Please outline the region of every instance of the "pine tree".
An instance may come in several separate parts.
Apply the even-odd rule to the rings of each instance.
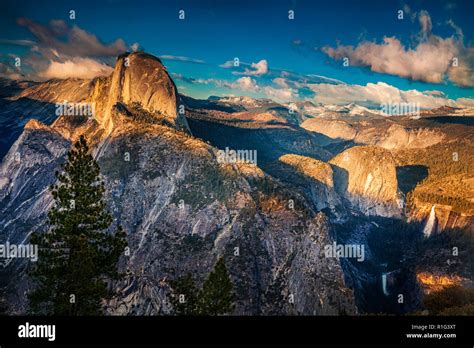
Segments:
[[[198,315],[198,292],[191,274],[188,273],[187,275],[177,280],[171,282],[172,291],[170,301],[173,307],[174,314],[179,315]]]
[[[125,234],[120,226],[114,233],[106,232],[112,222],[112,217],[106,209],[104,197],[105,187],[99,176],[100,170],[98,165],[91,155],[85,139],[82,135],[69,152],[62,173],[56,172],[58,183],[50,187],[55,203],[48,215],[50,228],[48,232],[33,234],[31,242],[39,246],[39,258],[30,274],[36,283],[36,288],[29,296],[32,313],[62,315],[94,315],[102,313],[101,301],[112,295],[108,289],[109,282],[120,277],[117,271],[118,260],[126,245]]]
[[[233,291],[233,286],[228,274],[228,273],[223,256],[217,262],[213,270],[209,275],[203,285],[203,287],[199,295],[199,313],[203,315],[215,315],[230,314],[234,308],[233,300],[234,296]]]
[[[172,290],[170,294],[170,301],[173,307],[173,313],[177,315],[215,315],[230,314],[234,308],[233,300],[234,296],[233,291],[233,285],[229,277],[223,257],[217,261],[213,271],[209,274],[200,291],[196,287],[191,275],[189,274],[170,283]],[[182,296],[180,301],[180,295]]]

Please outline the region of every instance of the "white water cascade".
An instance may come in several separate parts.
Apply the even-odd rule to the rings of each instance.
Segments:
[[[387,273],[382,273],[382,287],[384,295],[387,296],[389,295],[389,293],[387,289]]]
[[[433,232],[436,226],[436,220],[435,205],[433,205],[431,209],[429,217],[423,231],[423,233],[425,237],[429,237]]]

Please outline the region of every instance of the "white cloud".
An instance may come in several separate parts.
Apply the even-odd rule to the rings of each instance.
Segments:
[[[349,65],[369,67],[372,71],[395,75],[405,78],[433,83],[441,83],[447,78],[457,85],[464,87],[474,86],[474,47],[464,47],[462,40],[462,31],[452,21],[448,21],[449,26],[455,28],[456,35],[446,38],[442,38],[431,33],[432,27],[432,21],[427,11],[421,11],[418,16],[420,27],[420,31],[417,44],[414,48],[406,47],[396,37],[384,37],[381,44],[365,41],[355,47],[341,45],[335,48],[327,46],[322,49],[324,53],[335,59],[349,58]],[[452,63],[456,57],[458,66]]]
[[[240,90],[246,92],[260,93],[269,98],[275,101],[280,102],[285,102],[292,101],[298,97],[298,93],[296,89],[291,88],[287,87],[281,88],[276,88],[272,86],[259,86],[255,80],[250,77],[246,76],[238,79],[232,83],[224,83],[223,86],[228,88]]]
[[[228,61],[224,62],[225,63],[219,65],[219,67],[224,68],[229,68],[234,67],[234,62],[232,61]]]
[[[451,99],[422,92],[415,90],[401,90],[395,87],[382,82],[375,83],[369,83],[365,86],[361,85],[345,85],[317,84],[309,85],[310,89],[315,92],[314,101],[326,104],[342,104],[355,103],[364,106],[374,108],[380,108],[380,105],[390,103],[419,103],[421,108],[429,109],[445,105],[453,106],[457,105],[456,101]]]
[[[351,103],[355,103],[366,107],[378,109],[382,104],[393,103],[419,103],[422,109],[430,109],[445,105],[462,107],[469,106],[474,106],[474,99],[467,98],[449,99],[442,91],[436,90],[421,91],[415,90],[401,90],[395,87],[382,82],[374,83],[369,83],[366,85],[357,85],[325,83],[294,83],[290,80],[280,77],[272,79],[273,84],[263,86],[258,84],[256,80],[249,76],[241,77],[235,81],[231,81],[216,79],[202,79],[186,78],[178,74],[174,74],[173,77],[190,83],[206,84],[207,85],[212,84],[218,87],[222,87],[247,93],[252,93],[259,94],[278,102],[292,102],[302,98],[305,93],[302,91],[309,91],[315,94],[312,100],[317,103],[342,105]],[[231,93],[234,95],[239,93]]]
[[[274,83],[279,86],[284,88],[288,88],[289,86],[287,80],[284,78],[278,77],[280,78],[277,78],[273,79],[273,83]]]
[[[449,68],[448,72],[448,76],[450,80],[454,82],[458,85],[462,87],[474,87],[474,47],[466,47],[468,48],[463,48],[461,52],[458,57],[458,66],[453,66]]]
[[[238,70],[233,71],[233,74],[239,75],[258,76],[266,75],[269,71],[268,64],[267,60],[263,59],[258,62],[249,64],[244,62],[239,62],[238,66],[234,66],[234,61],[231,60],[219,65],[219,67],[224,68],[234,68]]]
[[[268,64],[267,62],[264,58],[263,60],[261,60],[257,63],[252,63],[251,65],[251,69],[246,68],[244,72],[241,74],[247,75],[260,76],[265,74],[268,73]]]
[[[466,107],[474,107],[474,99],[470,98],[459,98],[456,100],[457,106]]]
[[[90,58],[81,58],[77,57],[63,62],[58,62],[54,61],[50,63],[46,70],[39,73],[39,77],[46,79],[59,78],[59,79],[74,78],[81,78],[88,79],[100,76],[107,76],[111,74],[113,70],[111,67]]]
[[[239,89],[243,91],[254,92],[258,92],[259,88],[255,80],[250,77],[246,76],[238,79],[234,82],[230,83],[226,82],[223,86],[233,89]]]
[[[369,66],[372,71],[390,74],[414,80],[419,80],[427,82],[436,83],[442,82],[451,65],[453,57],[459,56],[459,50],[458,46],[453,38],[443,39],[435,39],[429,42],[420,43],[415,49],[406,49],[399,40],[393,37],[385,37],[382,44],[367,42],[362,43],[355,48],[351,46],[340,46],[336,48],[327,47],[323,49],[326,54],[336,59],[349,58],[349,64],[357,66]]]
[[[290,88],[275,88],[270,86],[266,86],[262,88],[262,92],[269,98],[275,101],[280,102],[287,102],[295,100],[298,96],[298,94],[297,90]]]
[[[285,85],[284,79],[275,79],[281,84],[275,83],[276,87],[268,85],[269,86],[260,86],[255,79],[249,76],[241,77],[234,81],[230,81],[217,79],[202,79],[186,78],[176,73],[173,77],[189,83],[205,84],[206,85],[212,84],[218,87],[222,87],[247,93],[259,94],[278,102],[287,102],[295,100],[298,96],[298,92],[296,88],[291,88],[287,85]]]

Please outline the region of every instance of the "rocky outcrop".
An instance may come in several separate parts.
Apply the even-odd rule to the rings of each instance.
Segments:
[[[188,129],[187,123],[184,114],[178,113],[178,95],[176,87],[160,60],[158,58],[142,52],[120,55],[116,63],[114,71],[107,79],[100,78],[95,80],[94,90],[91,97],[91,101],[97,103],[97,119],[110,133],[112,125],[111,115],[114,107],[117,103],[122,103],[126,105],[131,105],[135,103],[140,104],[143,109],[152,113],[156,113],[163,117],[173,125],[181,129]]]
[[[328,208],[334,211],[336,207],[341,204],[340,200],[335,191],[333,176],[333,170],[328,163],[307,157],[292,154],[288,154],[280,157],[279,161],[284,164],[290,167],[289,169],[299,174],[308,179],[305,183],[305,189],[306,193],[314,204],[317,210]]]
[[[73,78],[67,79],[54,79],[42,83],[34,84],[8,99],[14,101],[25,99],[35,100],[53,104],[57,103],[61,103],[65,101],[74,102],[85,102],[90,98],[90,94],[94,86],[94,82],[90,80]]]
[[[301,127],[307,130],[325,135],[330,138],[337,140],[354,140],[357,134],[357,130],[353,126],[346,122],[338,120],[329,120],[318,118],[313,118],[305,121],[301,124]]]
[[[358,121],[354,120],[347,121],[339,119],[314,118],[304,121],[301,127],[313,132],[322,134],[336,141],[351,141],[357,144],[366,145],[375,145],[390,150],[397,149],[412,149],[425,148],[440,143],[446,136],[438,130],[419,127],[414,128],[406,127],[391,120],[377,119],[376,121],[371,119]]]
[[[344,151],[329,161],[333,166],[335,187],[337,192],[347,200],[353,208],[362,212],[367,215],[378,215],[388,217],[400,217],[402,213],[403,201],[398,190],[396,171],[396,163],[390,152],[381,148],[374,146],[356,146]]]
[[[48,190],[48,185],[54,182],[54,174],[70,146],[70,143],[54,130],[36,121],[30,121],[21,136],[13,145],[0,166],[0,237],[3,242],[8,240],[12,243],[23,242],[36,227],[43,224],[52,202],[51,196]]]
[[[375,144],[386,149],[412,149],[425,148],[440,143],[445,138],[444,134],[438,131],[430,129],[418,128],[408,129],[400,125],[394,124],[389,127],[381,139],[377,140]]]

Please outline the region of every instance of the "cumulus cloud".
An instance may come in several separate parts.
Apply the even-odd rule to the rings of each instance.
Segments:
[[[256,63],[251,63],[239,62],[238,66],[234,66],[234,61],[231,60],[219,65],[219,67],[224,68],[234,68],[233,74],[239,75],[237,74],[252,76],[261,76],[267,74],[269,71],[268,64],[267,60],[263,59]]]
[[[266,86],[262,88],[263,93],[269,98],[275,101],[280,102],[286,102],[293,101],[298,98],[298,91],[295,89],[287,87],[279,88],[275,88],[270,86]]]
[[[457,100],[456,98],[456,103],[458,106],[465,107],[474,107],[474,99],[470,98],[458,98]]]
[[[246,93],[259,94],[275,101],[284,103],[299,100],[310,100],[316,103],[343,105],[353,103],[373,109],[380,109],[382,104],[395,103],[417,103],[423,109],[431,109],[445,105],[457,107],[465,107],[474,106],[474,99],[469,98],[449,99],[442,91],[436,90],[419,91],[415,90],[401,90],[384,82],[370,83],[363,85],[353,85],[342,83],[300,83],[281,77],[274,78],[270,84],[260,85],[255,78],[245,76],[233,81],[218,79],[200,79],[184,76],[180,74],[172,74],[173,78],[187,83],[212,85]]]
[[[90,58],[81,58],[77,57],[63,62],[51,62],[49,66],[43,71],[39,73],[40,77],[45,79],[60,78],[58,79],[75,78],[81,78],[88,79],[100,76],[107,76],[111,74],[113,70],[111,67]]]
[[[439,39],[419,44],[415,49],[410,49],[406,50],[399,40],[393,37],[385,37],[382,44],[367,42],[362,43],[355,48],[352,46],[340,46],[336,48],[328,47],[324,48],[324,52],[333,58],[338,59],[349,57],[349,65],[366,66],[370,67],[372,71],[390,74],[414,80],[419,80],[427,82],[436,83],[442,82],[451,65],[452,59],[459,55],[459,50],[454,39]]]
[[[368,67],[375,72],[390,74],[413,80],[418,80],[433,83],[441,83],[447,78],[457,85],[464,87],[474,86],[474,47],[465,47],[462,40],[462,31],[455,26],[453,22],[449,22],[452,27],[456,28],[456,35],[447,38],[443,38],[432,34],[432,21],[427,11],[421,11],[418,15],[420,30],[417,43],[414,48],[406,47],[396,37],[384,37],[382,43],[364,41],[355,47],[340,45],[334,48],[329,46],[323,47],[323,52],[334,59],[349,58],[349,65]]]
[[[429,109],[445,105],[456,106],[457,102],[454,100],[430,93],[422,92],[415,90],[401,90],[395,87],[382,82],[376,83],[367,83],[367,85],[350,85],[346,84],[342,85],[318,84],[310,85],[311,90],[315,93],[314,101],[326,104],[343,104],[354,103],[371,108],[380,108],[380,105],[391,103],[419,103],[420,107],[424,109]]]
[[[255,80],[250,77],[246,76],[238,79],[234,82],[229,83],[229,82],[222,83],[226,88],[237,89],[244,91],[252,92],[256,92],[260,89],[259,88]]]
[[[256,63],[252,63],[250,67],[252,68],[250,69],[246,68],[243,74],[248,75],[253,75],[258,76],[266,74],[268,71],[268,62],[264,59]]]
[[[283,88],[287,88],[289,87],[289,83],[288,82],[285,78],[280,77],[278,78],[273,79],[273,83],[278,86]]]
[[[250,77],[246,76],[238,79],[234,82],[230,83],[226,82],[222,85],[225,87],[232,89],[237,89],[246,92],[261,93],[266,97],[278,102],[286,102],[295,100],[298,96],[297,90],[281,84],[278,88],[270,85],[264,86],[258,85],[256,81]]]
[[[448,70],[448,75],[449,79],[458,85],[462,87],[474,87],[474,47],[463,47],[457,58],[457,66],[451,66]]]

